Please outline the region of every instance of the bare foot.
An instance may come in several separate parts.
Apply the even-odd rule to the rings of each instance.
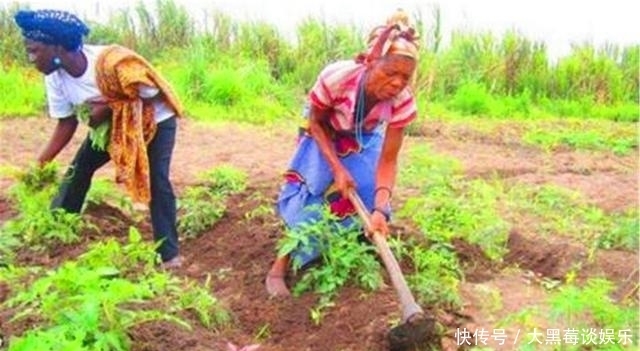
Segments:
[[[269,295],[274,296],[281,296],[286,297],[291,295],[288,289],[284,280],[284,276],[271,274],[268,274],[265,281],[266,288]]]

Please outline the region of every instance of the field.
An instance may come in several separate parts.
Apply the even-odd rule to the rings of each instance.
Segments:
[[[413,129],[402,150],[400,180],[394,204],[397,214],[393,222],[393,245],[421,305],[438,317],[443,349],[513,350],[638,349],[638,151],[636,145],[621,151],[610,147],[587,147],[565,142],[528,142],[532,135],[551,135],[563,127],[580,134],[595,127],[586,122],[483,121],[471,118],[452,121],[429,120]],[[190,188],[203,184],[198,175],[222,165],[246,175],[246,183],[227,197],[216,221],[190,237],[183,237],[182,248],[187,264],[170,275],[204,285],[230,315],[229,321],[207,329],[191,308],[176,314],[191,325],[192,331],[166,318],[137,323],[125,331],[133,350],[225,350],[228,341],[238,345],[261,344],[260,350],[386,350],[385,333],[399,321],[399,307],[390,284],[371,290],[349,281],[325,296],[309,291],[289,299],[269,298],[262,284],[284,230],[273,210],[282,172],[294,147],[295,128],[277,124],[269,128],[231,123],[206,124],[187,119],[181,122],[171,173],[179,197],[186,200]],[[39,266],[54,271],[85,252],[89,245],[113,237],[125,243],[130,225],[138,228],[147,242],[151,237],[145,206],[128,206],[106,199],[88,205],[82,217],[100,229],[86,228],[75,243],[50,245],[43,250],[18,249],[11,267]],[[27,168],[47,138],[54,124],[42,117],[0,120],[2,191],[0,195],[0,222],[5,223],[20,215],[9,191],[17,182],[8,169]],[[53,323],[37,313],[17,320],[10,319],[27,305],[43,311],[44,303],[4,305],[0,313],[0,330],[5,339]],[[5,270],[0,299],[5,302],[24,286]],[[635,136],[637,124],[606,124],[619,140]],[[69,162],[81,140],[82,130],[58,159],[63,167]],[[110,184],[114,169],[108,164],[95,177]],[[577,340],[571,345],[566,329],[577,329]],[[308,272],[300,272],[289,281],[294,285]],[[503,331],[507,342],[499,346],[498,332]],[[388,283],[383,268],[376,268]],[[627,333],[632,343],[622,344]],[[471,339],[464,338],[464,330],[470,331]],[[594,328],[594,339],[586,336]]]

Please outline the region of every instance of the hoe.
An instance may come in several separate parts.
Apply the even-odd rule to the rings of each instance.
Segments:
[[[416,351],[437,350],[441,349],[439,338],[435,329],[435,319],[431,316],[427,316],[421,308],[416,302],[408,287],[399,265],[392,253],[385,238],[378,231],[370,234],[370,240],[374,243],[381,258],[389,274],[390,278],[398,296],[402,309],[402,319],[403,323],[390,330],[387,336],[390,351]],[[371,228],[371,223],[369,214],[361,199],[353,189],[348,196],[363,221],[366,228]]]

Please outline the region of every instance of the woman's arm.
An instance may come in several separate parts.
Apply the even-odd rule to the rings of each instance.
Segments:
[[[52,161],[69,142],[77,129],[78,121],[75,115],[61,119],[59,119],[53,134],[38,158],[38,163],[41,167]]]
[[[349,190],[355,188],[356,184],[354,180],[348,171],[340,161],[330,137],[329,130],[328,110],[322,110],[317,107],[312,105],[310,110],[309,127],[309,132],[316,141],[334,176],[335,185],[341,193],[343,197],[347,198]]]
[[[395,186],[397,171],[397,162],[399,151],[402,145],[404,134],[404,128],[391,128],[387,127],[380,157],[376,173],[376,183],[374,205],[374,210],[371,217],[372,223],[372,231],[377,231],[384,235],[388,234],[388,227],[386,223],[386,214],[388,213],[392,192]]]

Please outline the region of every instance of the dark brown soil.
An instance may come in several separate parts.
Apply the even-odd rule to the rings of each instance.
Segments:
[[[184,316],[193,321],[193,331],[165,322],[142,324],[130,331],[135,351],[198,350],[225,350],[228,341],[237,345],[262,344],[261,350],[287,351],[312,350],[388,350],[387,333],[399,318],[400,311],[393,289],[389,286],[372,294],[351,286],[345,287],[335,299],[335,306],[327,309],[320,325],[314,324],[309,314],[318,297],[310,293],[296,298],[269,298],[262,282],[275,256],[276,243],[282,233],[282,226],[275,215],[246,216],[256,208],[273,206],[279,186],[279,175],[285,167],[294,145],[294,131],[269,131],[255,127],[223,126],[209,127],[186,120],[182,121],[172,167],[174,182],[178,194],[197,181],[197,173],[225,163],[244,170],[250,175],[250,186],[246,191],[229,199],[227,213],[215,226],[197,238],[182,241],[182,251],[187,264],[174,274],[203,281],[211,274],[212,292],[233,314],[233,324],[223,330],[213,331],[200,327],[193,316]],[[624,251],[601,251],[589,262],[585,247],[566,239],[540,239],[531,234],[525,224],[515,224],[508,242],[508,253],[501,263],[490,262],[478,247],[460,240],[454,241],[454,247],[465,269],[465,279],[460,289],[465,302],[462,311],[437,311],[438,319],[444,330],[443,349],[457,349],[451,339],[456,327],[490,326],[496,321],[487,316],[485,304],[477,294],[477,287],[488,285],[503,292],[503,311],[495,312],[502,315],[513,312],[532,301],[542,301],[543,294],[522,282],[520,273],[503,273],[503,268],[516,266],[521,272],[532,271],[536,276],[562,280],[568,271],[577,264],[582,264],[581,277],[604,276],[617,283],[619,296],[637,294],[638,268],[637,253]],[[479,137],[470,132],[447,130],[442,124],[426,128],[427,138],[410,138],[404,149],[427,141],[435,151],[460,159],[469,178],[493,176],[534,184],[551,183],[580,191],[592,198],[594,203],[610,212],[637,206],[638,184],[637,152],[626,157],[565,151],[550,155],[513,143]],[[20,251],[17,260],[22,264],[35,264],[53,267],[82,253],[89,243],[109,236],[125,239],[130,225],[136,225],[150,241],[151,236],[146,214],[135,220],[113,206],[103,204],[88,206],[85,214],[100,230],[87,230],[79,244],[55,247],[47,252]],[[0,148],[0,165],[23,167],[33,161],[54,125],[42,119],[14,120],[0,121],[0,138],[7,147]],[[18,334],[33,325],[34,321],[8,322],[13,311],[6,309],[0,312],[0,330],[5,336]],[[16,214],[4,194],[0,196],[0,222],[5,222]],[[63,165],[69,161],[82,138],[79,134],[58,158]],[[110,165],[98,172],[97,177],[113,177],[113,170]],[[0,286],[0,301],[7,297],[7,286]],[[410,193],[411,189],[399,189],[400,201]],[[5,177],[0,182],[4,188],[12,183]]]

